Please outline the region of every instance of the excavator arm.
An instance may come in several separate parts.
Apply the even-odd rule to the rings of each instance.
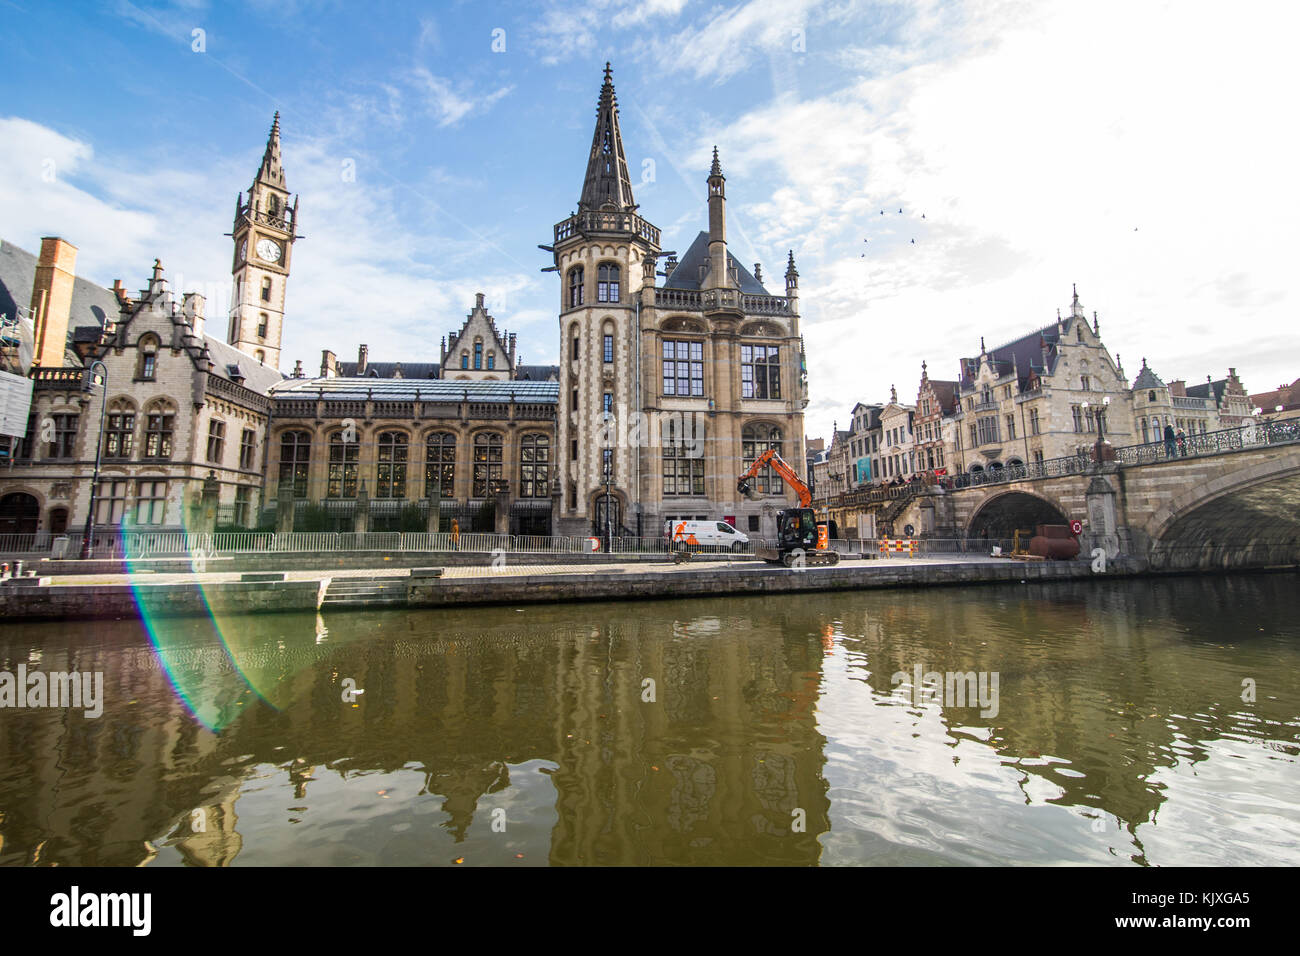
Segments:
[[[744,474],[739,477],[737,487],[738,493],[747,497],[751,496],[751,482],[763,467],[770,465],[797,494],[801,507],[806,508],[810,506],[812,499],[811,492],[790,465],[782,459],[775,449],[768,449],[761,454]]]

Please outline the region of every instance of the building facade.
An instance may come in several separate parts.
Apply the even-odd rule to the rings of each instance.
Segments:
[[[583,534],[605,531],[658,536],[673,518],[722,518],[751,533],[774,536],[776,510],[795,504],[797,495],[768,467],[754,484],[759,500],[742,499],[736,492],[736,479],[765,449],[774,448],[798,473],[806,469],[803,445],[806,380],[798,311],[798,276],[792,251],[787,262],[784,296],[773,295],[763,286],[758,265],[752,274],[726,249],[726,182],[716,150],[706,181],[708,224],[681,257],[661,251],[659,230],[640,215],[628,174],[613,83],[607,66],[597,105],[597,119],[577,212],[555,225],[552,250],[560,284],[559,328],[561,343],[558,421],[560,500],[555,524],[558,533]],[[665,261],[663,285],[657,285],[659,258]]]

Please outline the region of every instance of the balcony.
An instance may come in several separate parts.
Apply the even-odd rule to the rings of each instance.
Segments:
[[[655,308],[697,312],[731,311],[747,315],[773,315],[786,316],[794,314],[788,297],[745,294],[733,289],[709,290],[702,291],[667,288],[654,288],[654,302]]]
[[[594,233],[607,233],[630,234],[638,237],[658,248],[660,240],[660,230],[634,213],[610,211],[589,211],[580,212],[557,224],[554,229],[554,236],[556,244],[578,235],[586,235]]]

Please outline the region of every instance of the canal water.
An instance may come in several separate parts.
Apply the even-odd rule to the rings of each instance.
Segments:
[[[0,864],[152,865],[992,864],[1216,865],[1300,863],[1300,594],[1296,574],[1275,574],[677,601],[169,620],[0,625],[0,672],[102,672],[102,716],[71,708],[0,709]]]

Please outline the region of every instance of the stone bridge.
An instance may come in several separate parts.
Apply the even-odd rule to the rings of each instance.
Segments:
[[[1119,460],[1078,465],[1073,474],[1028,476],[956,489],[928,488],[910,498],[886,532],[911,524],[923,536],[1012,538],[1016,529],[1031,529],[1039,523],[1063,524],[1076,519],[1083,523],[1082,554],[1102,546],[1110,559],[1123,558],[1137,567],[1158,570],[1300,566],[1300,434],[1288,432],[1278,441],[1205,447],[1183,457],[1136,451],[1160,446],[1135,446],[1120,450]]]

